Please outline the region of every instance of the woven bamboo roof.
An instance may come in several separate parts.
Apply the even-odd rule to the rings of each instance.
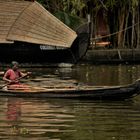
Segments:
[[[0,43],[11,43],[15,41],[20,41],[33,43],[38,44],[51,45],[55,46],[70,47],[77,35],[76,32],[71,29],[55,17],[50,13],[42,6],[37,2],[33,2],[21,0],[0,0]]]

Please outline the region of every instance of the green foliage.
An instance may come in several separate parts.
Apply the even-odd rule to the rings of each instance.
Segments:
[[[134,7],[138,6],[139,2],[139,0],[132,0],[132,7]]]
[[[83,9],[86,5],[83,0],[52,0],[54,1],[50,0],[38,0],[38,2],[42,4],[46,9],[47,7],[47,10],[51,11],[51,14],[52,13],[59,19],[71,28],[74,29],[75,29],[79,26],[85,22],[85,20],[83,18],[77,17],[80,16],[80,12],[81,14]],[[51,10],[53,6],[53,13]],[[50,10],[49,7],[50,7],[51,7]],[[46,5],[49,4],[51,5]]]
[[[85,22],[85,20],[76,16],[73,16],[61,11],[57,11],[59,12],[55,13],[55,16],[59,19],[64,23],[70,27],[71,28],[75,30],[75,29]]]
[[[39,3],[44,4],[45,0],[37,0]]]
[[[86,5],[84,1],[85,0],[52,0],[54,1],[50,0],[36,0],[43,5],[45,7],[49,7],[49,6],[45,4],[50,4],[52,8],[52,5],[55,12],[56,11],[60,11],[60,10],[66,13],[73,15],[77,15],[77,13],[82,11],[82,10]]]
[[[82,10],[86,5],[85,4],[82,0],[71,0],[72,10],[71,8],[71,13],[72,15],[76,15],[77,13],[78,12]]]
[[[113,10],[114,6],[115,8],[117,4],[117,1],[115,0],[107,0],[105,4],[107,8],[109,8]]]
[[[117,32],[132,25],[132,21],[133,15],[139,15],[138,12],[140,12],[136,9],[140,6],[140,0],[36,0],[40,3],[49,11],[62,21],[67,25],[73,29],[75,29],[84,22],[83,17],[86,17],[87,13],[88,15],[90,10],[90,16],[91,15],[94,28],[96,29],[97,25],[96,26],[96,21],[99,10],[102,10],[106,15],[105,17],[111,32],[112,33]],[[127,39],[123,33],[126,33],[124,32],[122,32],[111,37],[112,39],[114,44],[117,44],[119,39],[117,38],[120,33],[120,39],[124,37],[124,40]],[[128,30],[130,31],[125,31],[127,32],[126,35],[131,37],[131,29]],[[123,43],[123,39],[119,41]],[[127,44],[129,44],[129,39]],[[133,21],[136,22],[140,22],[138,21]]]

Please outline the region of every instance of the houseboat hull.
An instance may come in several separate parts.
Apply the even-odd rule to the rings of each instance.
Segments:
[[[0,21],[0,62],[8,63],[14,60],[25,63],[45,63],[49,62],[54,63],[68,62],[75,63],[85,54],[88,46],[89,46],[90,30],[89,23],[85,23],[85,24],[80,26],[79,28],[74,30],[69,27],[53,15],[48,11],[40,4],[36,1],[32,1],[10,0],[0,0],[0,14],[1,12]]]
[[[29,43],[25,42],[15,41],[14,43],[10,44],[5,44],[7,43],[2,44],[1,42],[0,47],[0,62],[3,63],[9,63],[13,60],[19,61],[21,63],[63,63],[61,62],[68,63],[77,63],[86,53],[89,46],[90,38],[90,25],[88,24],[84,24],[83,26],[79,27],[79,29],[77,31],[78,36],[77,37],[70,48],[66,48],[53,46],[38,44]]]

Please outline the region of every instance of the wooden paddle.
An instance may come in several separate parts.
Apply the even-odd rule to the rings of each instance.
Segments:
[[[14,80],[13,81],[13,82],[21,79],[29,75],[27,74]],[[6,84],[0,87],[0,89],[4,88],[6,86],[11,84],[9,83]]]

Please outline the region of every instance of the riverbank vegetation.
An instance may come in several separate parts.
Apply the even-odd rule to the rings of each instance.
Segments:
[[[81,24],[86,21],[91,21],[91,37],[93,42],[95,42],[99,40],[105,40],[111,42],[113,48],[122,48],[120,49],[129,48],[140,48],[140,1],[138,0],[128,0],[130,1],[122,0],[121,1],[115,0],[36,0],[40,3],[48,10],[61,20],[66,24],[73,29],[75,29]]]

